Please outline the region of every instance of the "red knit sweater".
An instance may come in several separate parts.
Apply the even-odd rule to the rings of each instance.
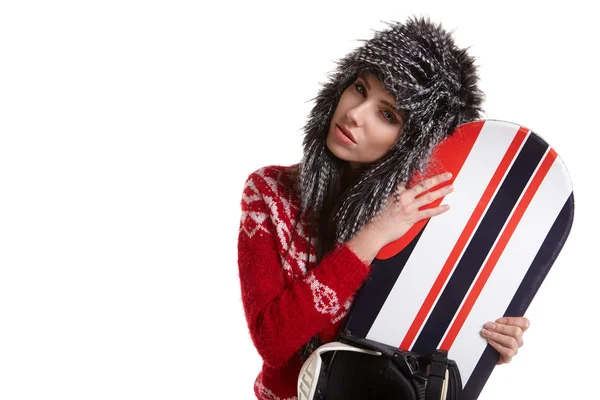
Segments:
[[[339,245],[326,255],[318,265],[314,265],[315,257],[315,237],[311,241],[309,254],[310,258],[307,266],[308,234],[308,225],[305,219],[299,222],[290,247],[288,247],[300,205],[298,190],[298,176],[299,164],[289,166],[271,166],[262,168],[252,173],[246,181],[241,202],[242,211],[238,245],[238,261],[242,300],[251,337],[256,348],[263,360],[263,367],[254,384],[255,395],[262,400],[296,400],[298,374],[303,362],[299,355],[301,348],[313,336],[318,333],[324,342],[335,340],[355,294],[369,273],[369,264],[363,261],[345,245]]]

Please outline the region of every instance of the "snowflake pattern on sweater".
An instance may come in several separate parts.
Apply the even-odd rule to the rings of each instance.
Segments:
[[[238,262],[242,299],[251,338],[263,361],[263,367],[256,380],[254,390],[258,399],[287,400],[295,399],[298,374],[302,364],[299,354],[301,348],[311,337],[318,333],[324,342],[335,340],[344,318],[351,306],[354,295],[368,275],[369,265],[357,257],[345,244],[339,245],[323,257],[320,263],[315,266],[315,238],[310,239],[308,223],[303,218],[298,222],[300,201],[297,190],[299,164],[289,166],[271,166],[262,168],[254,172],[247,178],[242,195],[240,224],[238,244]]]

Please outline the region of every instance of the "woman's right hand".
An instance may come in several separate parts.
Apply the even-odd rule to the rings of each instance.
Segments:
[[[382,242],[382,247],[400,238],[417,222],[424,219],[439,215],[445,212],[449,209],[449,205],[442,205],[437,207],[420,210],[418,209],[440,198],[445,196],[453,191],[453,185],[447,185],[441,188],[417,198],[418,196],[436,186],[451,179],[452,177],[451,173],[444,173],[419,182],[409,189],[401,185],[398,186],[396,191],[390,194],[386,205],[382,211],[364,227],[370,231],[372,235],[376,235]]]
[[[452,176],[449,172],[419,182],[410,189],[400,185],[388,198],[386,205],[381,212],[361,228],[354,237],[347,242],[348,247],[361,259],[370,264],[382,247],[400,238],[418,221],[444,213],[449,209],[448,204],[423,210],[418,209],[452,192],[454,187],[448,185],[417,198],[421,194],[442,183],[450,180]]]

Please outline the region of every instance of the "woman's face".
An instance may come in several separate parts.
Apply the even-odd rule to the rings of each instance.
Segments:
[[[394,108],[395,100],[384,88],[374,74],[362,73],[342,94],[332,119],[327,138],[327,146],[335,156],[348,162],[352,168],[358,167],[363,164],[376,161],[385,155],[398,138],[401,132],[403,124],[402,115]]]

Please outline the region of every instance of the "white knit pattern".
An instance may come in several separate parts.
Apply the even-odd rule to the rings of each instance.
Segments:
[[[331,320],[331,322],[335,324],[336,323],[344,318],[348,313],[352,305],[353,299],[353,297],[351,297],[346,300],[343,305],[340,313]]]
[[[255,172],[255,177],[248,179],[246,186],[242,200],[249,204],[256,201],[264,202],[270,212],[242,212],[242,230],[251,238],[258,232],[270,233],[267,224],[271,221],[276,231],[275,235],[278,242],[282,264],[284,269],[290,277],[306,276],[307,272],[306,261],[307,256],[306,249],[298,249],[294,240],[291,245],[286,259],[285,257],[293,226],[287,221],[293,221],[299,209],[292,200],[290,194],[290,190],[282,184],[282,175],[284,171],[268,167],[263,167]],[[315,308],[321,313],[332,315],[331,323],[336,323],[346,316],[352,304],[353,298],[346,300],[342,306],[335,291],[319,282],[313,275],[309,275],[306,281],[312,289]],[[262,193],[256,188],[255,179],[263,179],[274,195],[267,193]],[[309,237],[303,224],[299,223],[295,235],[308,241]],[[314,264],[316,260],[314,244],[312,242],[309,263]],[[247,222],[245,218],[249,218],[253,221]]]
[[[257,231],[263,231],[268,233],[268,229],[264,226],[264,222],[268,216],[268,213],[251,211],[252,212],[242,211],[242,215],[241,217],[242,223],[239,228],[243,231],[251,238],[255,235]],[[248,203],[261,200],[261,196],[252,180],[248,180],[245,187],[249,189],[254,193],[250,195],[242,194],[242,201]],[[254,224],[248,224],[245,218],[249,218],[253,220]]]
[[[282,185],[281,180],[282,171],[277,171],[277,177],[270,177],[265,173],[268,167],[264,167],[256,171],[256,174],[264,180],[275,195],[259,192],[252,178],[248,179],[246,186],[253,194],[242,196],[242,200],[247,203],[251,203],[255,201],[264,201],[270,213],[242,212],[242,222],[246,218],[252,218],[251,228],[244,227],[245,223],[242,223],[242,229],[250,238],[259,231],[270,232],[265,226],[265,221],[269,218],[275,228],[280,251],[280,255],[284,270],[291,276],[297,275],[304,276],[307,271],[306,263],[307,257],[306,249],[298,249],[294,240],[291,245],[288,253],[287,250],[293,226],[289,224],[297,217],[298,208],[292,201],[288,188]],[[308,242],[309,237],[303,224],[299,224],[295,234]],[[308,263],[315,263],[314,247],[312,244]],[[294,271],[291,261],[295,264],[299,271]]]
[[[334,315],[340,310],[340,305],[337,294],[334,290],[318,281],[312,272],[307,275],[306,281],[310,286],[312,292],[315,309],[320,313]]]

